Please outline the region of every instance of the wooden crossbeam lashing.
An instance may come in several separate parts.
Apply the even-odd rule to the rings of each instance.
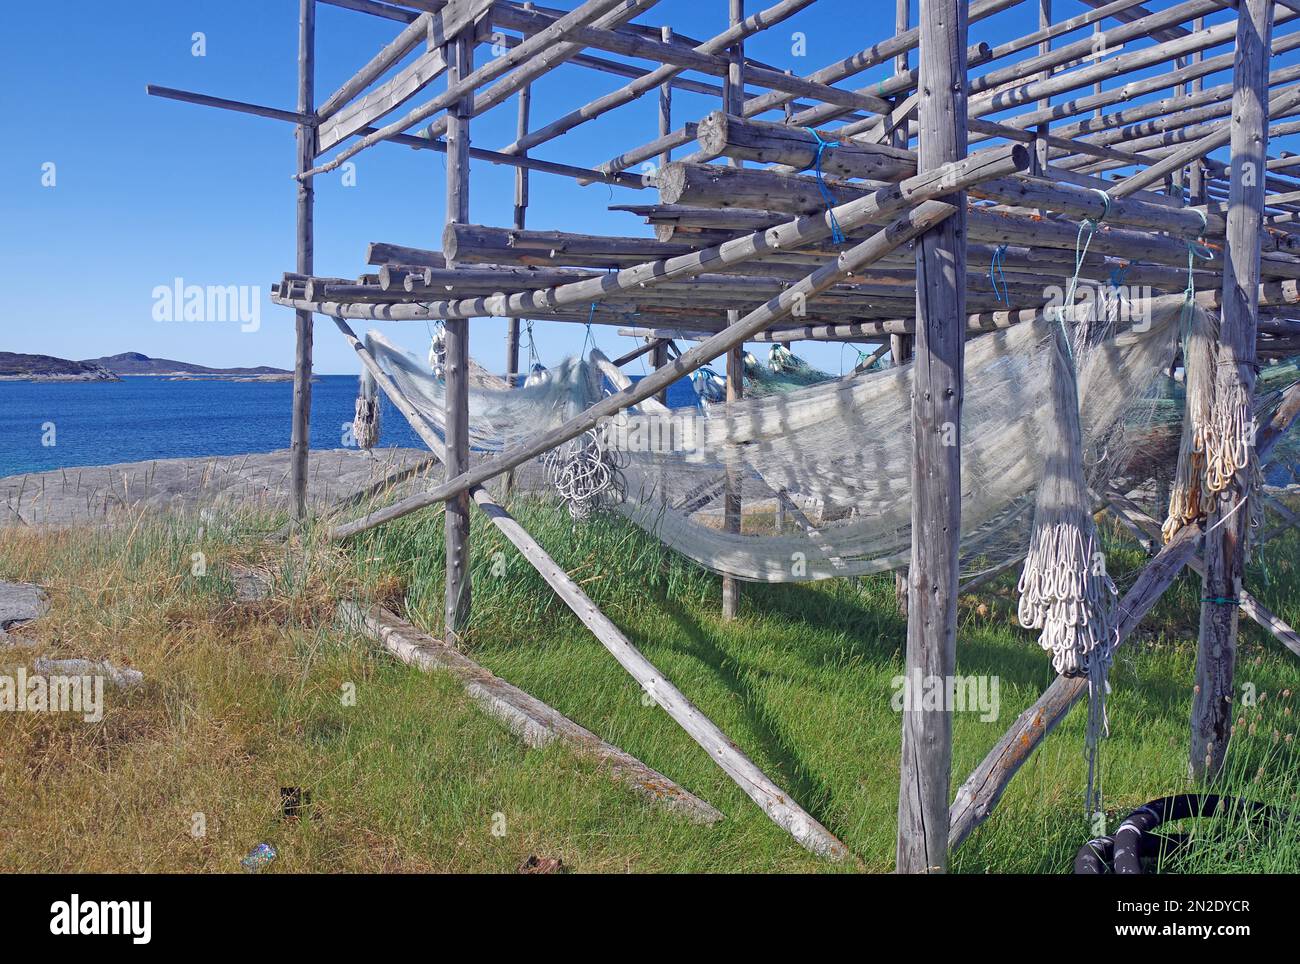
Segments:
[[[858,0],[714,0],[715,25],[697,38],[659,19],[658,0],[573,0],[560,9],[509,0],[320,0],[389,29],[379,49],[359,52],[357,70],[316,103],[315,0],[299,0],[297,105],[291,109],[149,84],[149,95],[294,125],[297,219],[295,265],[272,285],[272,302],[295,311],[296,351],[291,436],[295,524],[305,522],[314,315],[332,316],[369,371],[378,368],[343,319],[446,323],[446,438],[439,437],[385,375],[376,380],[446,467],[441,481],[347,522],[328,515],[330,539],[345,539],[426,507],[446,503],[446,633],[454,641],[470,617],[469,515],[477,510],[511,541],[619,661],[767,812],[813,851],[840,855],[844,846],[770,781],[665,680],[483,487],[633,405],[661,411],[672,383],[725,357],[730,403],[743,405],[745,344],[849,340],[915,366],[912,549],[895,591],[908,619],[906,668],[941,677],[953,673],[960,514],[962,365],[965,340],[1038,319],[1068,277],[1093,298],[1122,285],[1164,307],[1194,288],[1198,305],[1223,315],[1216,398],[1251,397],[1255,363],[1300,355],[1300,161],[1275,145],[1300,132],[1300,68],[1269,60],[1300,49],[1300,3],[1263,0],[1087,0],[1082,8],[1036,0],[1034,23],[1012,35],[1002,14],[1024,0],[895,0],[892,35],[887,16],[863,18]],[[1251,489],[1240,479],[1216,507],[1202,557],[1193,525],[1160,550],[1123,602],[1127,634],[1185,565],[1205,573],[1190,769],[1208,777],[1222,766],[1239,610],[1296,650],[1297,634],[1240,585]],[[945,870],[949,852],[993,809],[1014,772],[1080,695],[1079,683],[1057,680],[950,801],[951,719],[947,713],[904,712],[896,861],[903,872]],[[317,276],[313,256],[315,179],[381,143],[447,155],[443,228],[368,246],[357,277]],[[470,382],[503,390],[520,382],[521,327],[541,322],[613,326],[639,343],[615,361],[592,355],[617,391],[552,430],[471,464],[468,445]],[[769,39],[828,13],[881,29],[846,56],[789,71],[753,55]],[[586,184],[601,227],[538,223],[540,177]],[[506,379],[494,380],[470,361],[470,332],[504,323]],[[470,121],[517,97],[509,144],[470,145]],[[470,214],[471,173],[486,164],[513,169],[514,197],[479,191]],[[1154,549],[1154,521],[1120,494],[1110,494],[1123,523]],[[739,475],[720,484],[727,532],[746,530]],[[601,138],[629,122],[639,100],[653,119],[636,137]],[[777,526],[803,525],[796,503],[777,493]],[[727,577],[721,612],[737,618],[740,583]],[[652,370],[635,384],[617,368],[639,358]],[[968,589],[997,576],[996,568],[975,576]],[[593,76],[618,80],[590,91]]]

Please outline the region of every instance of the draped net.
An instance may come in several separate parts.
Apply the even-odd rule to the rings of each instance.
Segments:
[[[752,581],[782,582],[875,573],[906,565],[910,554],[913,365],[907,364],[722,404],[670,410],[648,403],[603,425],[602,457],[614,459],[626,485],[616,509],[671,547],[712,570]],[[1002,564],[1025,551],[1036,493],[1050,445],[1061,436],[1053,422],[1050,369],[1056,325],[1068,326],[1078,381],[1085,464],[1093,491],[1125,465],[1134,431],[1157,403],[1149,391],[1171,364],[1188,308],[1182,296],[1152,298],[1131,312],[1136,322],[1116,323],[1095,307],[1085,317],[1040,318],[967,341],[962,426],[961,553],[967,573]],[[504,390],[470,389],[470,443],[480,451],[496,452],[555,428],[609,392],[601,368],[604,358],[594,351],[588,359],[568,358],[526,387]],[[366,343],[377,360],[433,426],[442,433],[444,386],[425,365],[372,330]],[[739,488],[742,508],[741,532],[724,532],[723,509],[728,473]],[[933,430],[958,443],[955,426],[932,426]],[[581,438],[568,451],[580,455]]]

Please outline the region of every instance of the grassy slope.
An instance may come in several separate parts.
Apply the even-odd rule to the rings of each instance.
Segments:
[[[7,533],[0,535],[0,577],[36,579],[51,586],[55,612],[26,631],[51,655],[107,657],[143,669],[149,684],[130,695],[110,694],[104,722],[89,726],[65,716],[0,713],[0,869],[127,870],[231,870],[254,843],[267,839],[280,849],[279,868],[298,870],[511,870],[527,855],[559,856],[578,870],[829,870],[788,840],[637,687],[493,529],[475,522],[473,651],[476,659],[717,805],[729,818],[714,829],[693,826],[656,810],[562,748],[530,751],[471,705],[452,682],[404,668],[331,626],[332,599],[358,593],[391,604],[405,594],[412,620],[435,630],[441,601],[441,517],[429,513],[369,534],[344,552],[317,549],[274,559],[282,580],[273,602],[238,608],[220,562],[252,553],[248,522],[204,533],[175,520],[106,535]],[[740,621],[719,621],[717,582],[620,522],[578,527],[547,506],[524,505],[518,515],[654,662],[770,774],[847,843],[869,871],[892,865],[899,723],[890,701],[905,629],[892,606],[892,577],[819,585],[746,587]],[[1103,763],[1108,805],[1118,811],[1185,787],[1185,751],[1199,582],[1184,577],[1118,659]],[[957,854],[962,871],[1062,871],[1088,833],[1080,818],[1083,713],[1075,711],[1021,772],[994,817]],[[965,604],[959,633],[958,672],[999,676],[1002,714],[988,723],[969,713],[956,716],[954,781],[959,781],[1051,679],[1047,658],[1013,621],[1006,587]],[[1266,695],[1234,738],[1232,786],[1243,794],[1296,807],[1300,775],[1289,692],[1300,687],[1300,662],[1246,622],[1238,677]],[[1203,840],[1179,865],[1182,869],[1300,871],[1300,834],[1294,826],[1257,846],[1252,826]],[[1293,624],[1300,623],[1296,535],[1291,534],[1251,569],[1256,594]],[[278,821],[279,786],[311,788],[317,817],[295,824]],[[1111,569],[1130,574],[1141,556],[1115,547]],[[30,651],[0,652],[0,672],[10,672]],[[191,552],[208,553],[208,575],[192,576]],[[206,836],[191,834],[194,813],[206,814]],[[356,686],[355,707],[339,699],[347,683]]]

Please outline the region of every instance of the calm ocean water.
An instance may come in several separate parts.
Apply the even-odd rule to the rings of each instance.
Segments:
[[[117,382],[0,382],[0,476],[68,467],[182,457],[238,454],[282,449],[290,444],[291,382],[172,381],[152,376],[128,376]],[[350,375],[325,375],[313,383],[311,442],[312,448],[339,448],[344,424],[351,424],[358,379]],[[382,446],[424,448],[401,414],[384,399]],[[673,406],[693,405],[696,397],[688,381],[682,380],[672,386],[668,399]]]

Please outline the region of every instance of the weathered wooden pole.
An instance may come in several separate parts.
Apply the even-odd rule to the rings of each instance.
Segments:
[[[658,112],[658,124],[660,137],[665,137],[672,132],[672,82],[665,82],[659,87]],[[652,350],[651,361],[654,368],[661,368],[668,364],[669,358],[667,341],[658,340]],[[662,171],[672,160],[672,146],[666,146],[658,158],[657,171]],[[672,26],[661,26],[661,39],[665,44],[673,42],[674,33]],[[656,396],[656,400],[667,406],[668,394],[666,389]]]
[[[513,316],[507,320],[506,353],[507,370],[506,380],[509,385],[513,386],[520,381],[519,377],[520,319]],[[515,168],[513,227],[518,230],[526,228],[526,214],[529,201],[529,171],[523,168]],[[522,137],[528,132],[531,103],[531,85],[525,85],[518,94],[517,136]]]
[[[948,681],[954,674],[960,520],[960,430],[963,384],[965,297],[965,196],[959,193],[949,198],[958,212],[916,241],[916,336],[913,397],[912,548],[909,575],[909,609],[905,678]],[[948,866],[949,792],[951,761],[951,708],[923,709],[919,693],[911,693],[903,711],[896,869],[903,873],[945,872]],[[961,0],[921,0],[919,7],[918,170],[923,172],[964,156],[967,148],[967,4]]]
[[[295,316],[296,345],[291,434],[291,484],[294,519],[300,522],[306,518],[313,339],[313,313],[300,309]],[[310,115],[314,112],[315,0],[300,0],[298,48],[298,114]],[[308,276],[313,273],[314,237],[314,186],[311,177],[297,180],[296,243],[296,271]],[[304,123],[297,126],[297,170],[300,175],[314,165],[316,135],[314,124]]]
[[[1232,424],[1239,417],[1248,434],[1247,464],[1240,467],[1207,516],[1203,586],[1196,681],[1191,722],[1190,773],[1197,778],[1215,777],[1223,765],[1232,723],[1239,598],[1243,580],[1250,511],[1250,482],[1255,460],[1252,402],[1255,374],[1260,246],[1268,135],[1268,66],[1273,10],[1271,0],[1243,0],[1238,12],[1230,152],[1230,190],[1224,270],[1219,355],[1215,386],[1215,422]],[[1244,408],[1229,415],[1224,406]]]
[[[729,62],[724,92],[723,108],[729,115],[740,116],[744,111],[744,44],[741,40],[727,50]],[[724,530],[729,533],[740,533],[742,525],[741,487],[742,475],[738,466],[730,465],[727,470],[724,497]],[[733,347],[726,355],[726,399],[729,404],[743,398],[744,348],[743,343]],[[725,574],[722,578],[722,617],[728,620],[736,618],[739,606],[740,583],[732,576]],[[728,0],[730,26],[734,27],[744,20],[744,0]],[[741,318],[741,311],[730,309],[727,313],[727,325],[733,325]],[[731,159],[731,165],[737,167],[743,166],[743,160]]]
[[[889,335],[889,349],[894,367],[906,363],[912,356],[913,336],[902,334]],[[894,570],[896,606],[900,615],[906,618],[908,611],[908,582],[907,569]],[[907,32],[911,26],[911,0],[896,0],[896,36]],[[908,123],[902,123],[895,127],[890,136],[892,146],[902,149],[909,147]],[[906,73],[910,68],[908,52],[906,48],[894,57],[895,74]]]
[[[1050,161],[1050,146],[1048,140],[1050,129],[1050,122],[1045,120],[1035,128],[1034,155],[1034,163],[1031,172],[1037,176],[1044,176]],[[1039,27],[1044,30],[1052,25],[1052,0],[1039,0]],[[1039,55],[1051,54],[1052,44],[1050,37],[1038,43]],[[1038,109],[1043,110],[1050,108],[1051,101],[1050,97],[1040,98],[1037,104]],[[1046,81],[1052,76],[1052,69],[1049,65],[1040,75],[1040,79]]]
[[[468,319],[445,321],[445,373],[446,479],[452,479],[469,468],[468,363]],[[469,617],[471,598],[469,564],[470,494],[463,492],[447,502],[445,517],[446,564],[445,595],[445,634],[448,643],[455,643]],[[467,92],[465,97],[453,104],[448,112],[446,171],[446,223],[469,223],[469,119],[473,92]],[[471,29],[447,44],[448,83],[454,86],[473,71],[473,34]]]
[[[1189,204],[1194,205],[1206,204],[1204,169],[1199,161],[1194,161],[1190,167],[1189,182]],[[1202,91],[1204,86],[1204,78],[1199,76],[1192,80],[1189,86],[1189,92],[1194,96]],[[1198,34],[1204,27],[1204,18],[1197,18],[1193,24],[1193,31]],[[1204,59],[1204,52],[1197,50],[1192,55],[1192,64],[1198,64]]]
[[[672,82],[665,82],[659,86],[658,110],[659,134],[661,138],[666,137],[672,132]],[[672,161],[671,146],[665,146],[663,152],[659,155],[658,166],[660,170]],[[673,40],[673,27],[665,25],[661,27],[661,39],[663,43],[670,44]]]

